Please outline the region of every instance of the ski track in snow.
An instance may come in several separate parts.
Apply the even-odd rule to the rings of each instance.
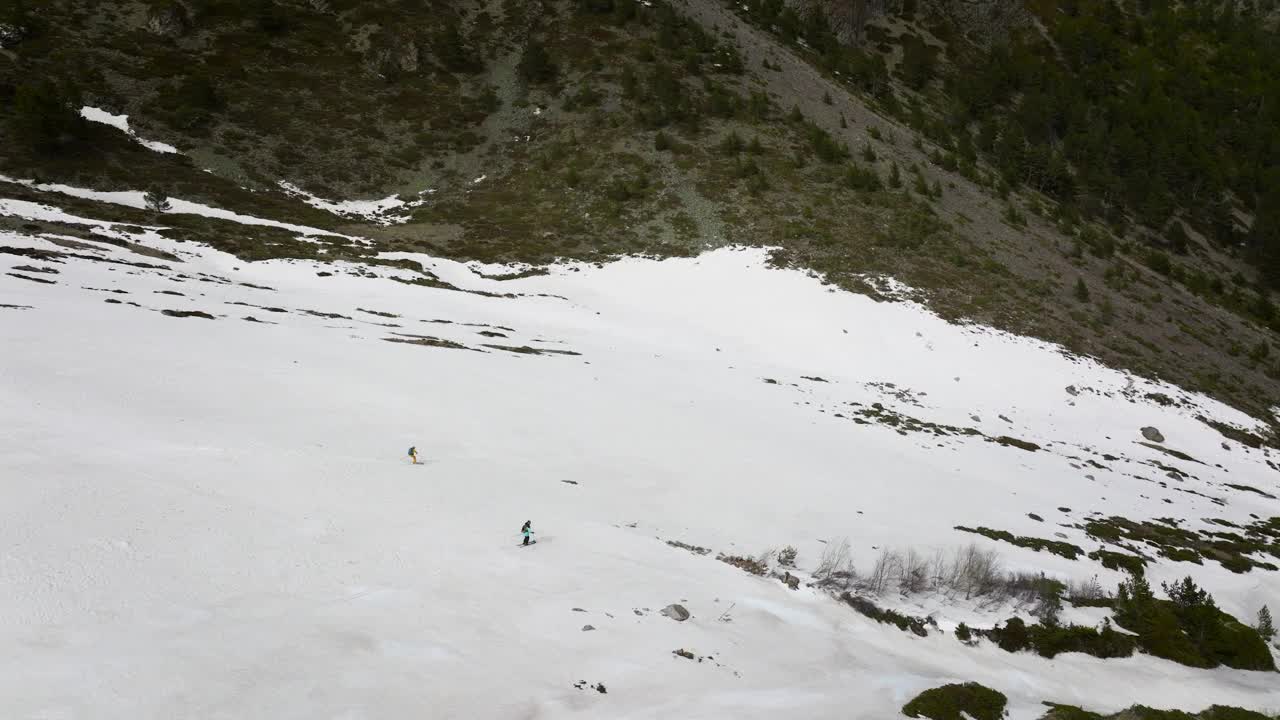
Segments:
[[[806,273],[766,268],[764,251],[725,249],[694,258],[557,266],[547,275],[500,282],[480,276],[501,270],[405,253],[454,286],[513,298],[407,285],[409,270],[293,261],[250,262],[150,232],[129,237],[184,259],[163,263],[105,244],[82,255],[170,266],[166,270],[67,258],[62,263],[0,254],[0,303],[33,308],[0,311],[0,493],[0,711],[12,718],[497,718],[776,718],[888,718],[917,692],[948,682],[977,681],[1009,694],[1012,720],[1038,719],[1045,699],[1111,712],[1135,703],[1196,711],[1212,703],[1280,708],[1280,685],[1273,674],[1188,668],[1145,656],[1106,661],[1071,653],[1052,660],[879,626],[807,586],[797,591],[660,542],[670,538],[742,556],[794,544],[801,568],[812,570],[826,543],[847,538],[862,569],[882,546],[950,549],[973,541],[999,549],[1008,567],[1115,586],[1119,573],[953,531],[957,523],[1098,546],[1073,525],[1095,512],[1132,518],[1248,519],[1277,515],[1277,501],[1222,488],[1229,481],[1276,491],[1266,452],[1224,442],[1196,413],[1250,427],[1256,422],[1214,401],[1065,355],[1051,345],[987,329],[948,324],[920,306],[831,291]],[[1280,590],[1277,573],[1232,574],[1219,566],[1163,563],[1148,570],[1153,584],[1190,574],[1213,592],[1223,609],[1248,619]],[[887,407],[929,421],[1013,436],[1046,446],[1034,453],[965,437],[937,437],[834,417],[851,402]],[[879,601],[915,614],[934,613],[943,627],[992,625],[1015,611],[916,597]],[[1163,477],[1141,459],[1158,459],[1195,475],[1174,485],[1229,499],[1226,507],[1131,476]],[[1160,427],[1168,444],[1209,464],[1192,466],[1136,444],[1144,425]],[[97,224],[38,204],[7,200],[0,213]],[[67,252],[56,239],[0,233],[0,246]],[[1100,471],[1069,459],[1085,446],[1125,458]],[[2,274],[23,263],[56,268],[47,286]],[[519,525],[529,518],[545,544],[517,550]],[[1106,612],[1070,607],[1065,619],[1095,625]],[[582,355],[526,355],[485,345],[568,350]],[[483,352],[384,341],[430,337]],[[1141,398],[1151,391],[1187,400],[1191,407],[1165,407]],[[694,615],[680,624],[657,613],[677,601]],[[207,311],[218,319],[164,317],[163,310]],[[694,663],[671,654],[682,647],[715,662]],[[402,454],[415,444],[426,464],[411,467]],[[606,684],[608,695],[573,687],[581,681]]]

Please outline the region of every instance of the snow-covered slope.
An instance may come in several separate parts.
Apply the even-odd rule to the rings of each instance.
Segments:
[[[106,244],[2,234],[0,241],[0,649],[0,715],[11,718],[774,718],[892,718],[916,692],[948,681],[978,681],[1009,694],[1014,719],[1039,717],[1043,699],[1112,711],[1137,703],[1196,710],[1213,703],[1280,708],[1280,685],[1273,674],[1188,668],[1145,656],[1105,661],[1071,653],[1052,660],[879,626],[809,586],[797,590],[662,542],[669,539],[742,556],[794,544],[801,573],[813,570],[825,545],[847,537],[861,566],[883,546],[950,549],[976,540],[953,525],[985,526],[1096,547],[1077,526],[1093,512],[1138,520],[1174,516],[1197,528],[1209,517],[1245,523],[1279,514],[1280,501],[1223,485],[1278,488],[1264,451],[1227,441],[1195,415],[1253,428],[1255,421],[1208,399],[1102,367],[1035,341],[945,322],[914,303],[884,303],[836,291],[802,272],[769,269],[761,251],[727,249],[690,259],[553,267],[547,275],[494,280],[501,271],[412,255],[435,279],[406,268],[281,261],[253,263],[147,232],[134,239],[182,259],[167,262]],[[1153,582],[1191,574],[1241,618],[1280,596],[1276,573],[1166,562],[1150,569]],[[1112,585],[1120,576],[1087,559],[1071,560],[975,538],[1001,552],[1008,567]],[[975,429],[978,434],[938,433],[861,420],[874,403],[924,423]],[[929,602],[941,622],[999,622],[1006,613]],[[1155,426],[1191,463],[1139,444],[1142,426]],[[1156,463],[1181,468],[1190,476],[1165,488]],[[693,616],[681,624],[657,612],[670,603],[683,603]],[[523,521],[532,520],[540,543],[517,548]],[[1034,452],[991,441],[1003,435],[1042,446]],[[416,444],[426,464],[407,464],[408,446]],[[703,662],[672,655],[686,648]]]

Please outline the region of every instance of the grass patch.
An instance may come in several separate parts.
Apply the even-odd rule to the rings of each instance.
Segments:
[[[990,529],[985,527],[971,528],[963,526],[955,526],[956,530],[977,534],[994,540],[1006,542],[1017,546],[1031,549],[1037,551],[1044,551],[1073,560],[1085,554],[1084,550],[1078,546],[1065,542],[1025,536],[1016,536],[1007,531]]]
[[[1115,516],[1102,520],[1091,520],[1083,528],[1094,539],[1126,550],[1136,555],[1143,555],[1143,548],[1155,550],[1160,556],[1176,561],[1193,562],[1199,564],[1206,560],[1217,562],[1233,572],[1242,573],[1256,569],[1277,570],[1277,565],[1254,557],[1263,554],[1280,559],[1280,517],[1257,521],[1234,532],[1211,530],[1192,531],[1179,527],[1177,521],[1168,518],[1158,522],[1147,521],[1137,522],[1122,517]]]

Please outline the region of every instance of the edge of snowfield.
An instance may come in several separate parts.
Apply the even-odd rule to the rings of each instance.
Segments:
[[[1071,653],[1052,660],[879,626],[807,587],[797,591],[659,542],[670,538],[743,556],[795,544],[801,568],[812,569],[825,543],[847,537],[864,568],[879,546],[949,549],[976,540],[951,528],[982,525],[1094,547],[1074,526],[1089,514],[1238,520],[1277,515],[1277,500],[1222,489],[1224,481],[1276,489],[1266,452],[1228,442],[1193,417],[1198,413],[1252,428],[1256,422],[1214,401],[1061,354],[1054,346],[982,328],[949,325],[920,306],[837,292],[803,272],[766,268],[764,250],[723,249],[695,258],[552,267],[549,276],[497,281],[452,261],[408,255],[463,292],[393,282],[407,270],[292,261],[250,262],[150,233],[137,239],[185,260],[142,267],[75,259],[52,263],[0,254],[4,266],[47,265],[49,285],[0,273],[0,307],[0,648],[0,715],[16,718],[560,718],[893,717],[916,692],[948,682],[977,681],[1008,694],[1012,720],[1039,718],[1045,699],[1110,712],[1136,703],[1195,711],[1212,704],[1280,708],[1280,685],[1272,673],[1193,669],[1145,656],[1109,661]],[[1217,566],[1164,563],[1149,569],[1153,584],[1191,573],[1230,612],[1247,620],[1280,589],[1277,573],[1232,574]],[[967,437],[938,437],[835,417],[852,402],[875,403],[923,419],[1036,441],[1046,450],[1032,453]],[[1119,576],[1096,565],[993,543],[1009,567],[1113,585]],[[1176,485],[1230,499],[1226,506],[1155,484],[1143,458],[1185,467],[1196,476]],[[1144,425],[1158,426],[1171,446],[1207,464],[1192,466],[1135,443]],[[0,245],[66,251],[52,239],[0,233]],[[1086,448],[1123,457],[1108,471],[1079,465]],[[531,518],[542,542],[517,549],[518,527]],[[137,257],[106,245],[75,252],[105,260]],[[680,624],[656,611],[678,601],[694,615]],[[937,606],[942,621],[971,620],[976,610]],[[1187,401],[1188,407],[1164,407],[1141,398],[1152,391]],[[386,342],[421,335],[470,349]],[[218,319],[165,317],[164,310],[206,311]],[[492,345],[582,353],[537,356]],[[407,446],[418,445],[426,466],[404,463]],[[709,659],[698,663],[671,655],[678,648]],[[607,695],[573,685],[604,683]]]

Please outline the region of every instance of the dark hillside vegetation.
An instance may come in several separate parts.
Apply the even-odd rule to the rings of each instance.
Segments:
[[[1274,351],[1280,316],[1270,297],[1270,172],[1275,160],[1275,45],[1254,10],[1227,16],[1206,5],[984,0],[973,7],[999,9],[1000,23],[948,15],[933,1],[843,3],[836,29],[812,3],[632,0],[474,0],[114,0],[98,3],[5,0],[0,12],[0,174],[105,189],[135,188],[370,237],[375,249],[423,251],[453,258],[542,263],[567,258],[603,261],[625,253],[684,255],[731,243],[773,246],[776,264],[816,271],[835,286],[876,295],[877,276],[890,275],[913,287],[942,315],[1048,339],[1075,352],[1215,395],[1262,418],[1280,399],[1280,355]],[[329,200],[390,196],[423,201],[405,224],[379,227],[315,210],[281,191],[283,181]],[[75,114],[83,104],[126,115],[138,135],[176,145],[184,155],[159,155]],[[294,253],[294,244],[235,240],[244,258]],[[1224,438],[1264,442],[1259,434],[1225,426]]]

